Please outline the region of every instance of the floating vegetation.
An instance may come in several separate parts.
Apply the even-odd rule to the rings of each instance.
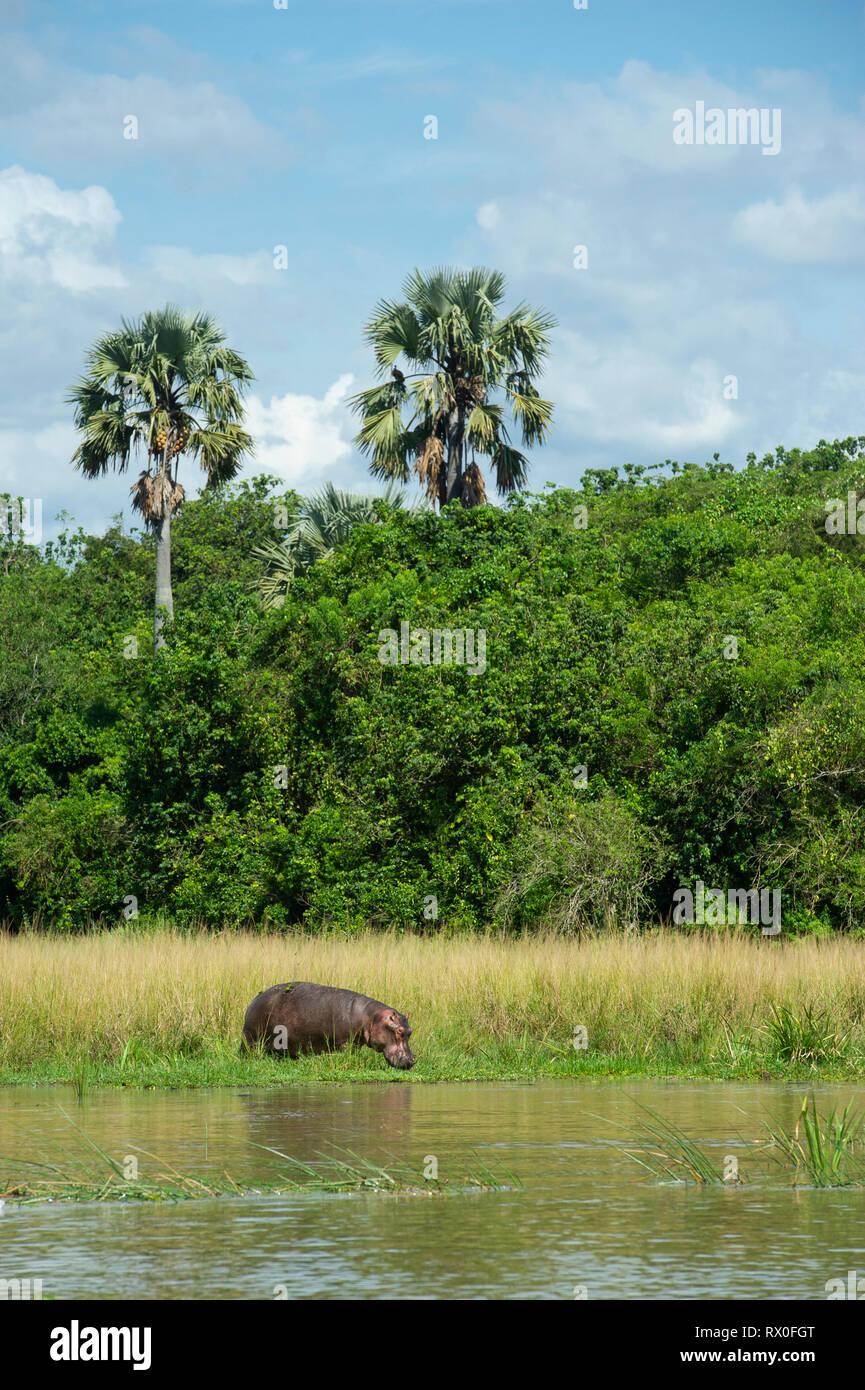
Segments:
[[[153,1163],[148,1177],[137,1174],[137,1163],[121,1165],[87,1135],[85,1131],[63,1112],[83,1143],[85,1155],[65,1154],[59,1161],[21,1160],[0,1154],[0,1200],[26,1206],[51,1201],[81,1202],[132,1201],[169,1202],[223,1196],[278,1195],[288,1193],[340,1193],[364,1191],[368,1193],[441,1196],[522,1188],[521,1181],[500,1162],[492,1166],[474,1153],[441,1161],[448,1171],[429,1178],[404,1160],[392,1159],[382,1165],[335,1146],[333,1155],[318,1154],[316,1162],[305,1162],[266,1146],[252,1144],[280,1161],[265,1178],[243,1179],[227,1173],[197,1177],[180,1171],[140,1147],[130,1146]]]
[[[833,1107],[825,1117],[818,1113],[814,1095],[804,1097],[795,1127],[789,1132],[777,1122],[762,1122],[767,1136],[745,1153],[742,1161],[757,1170],[776,1171],[779,1166],[792,1180],[794,1186],[808,1184],[815,1187],[865,1187],[865,1113],[854,1111],[852,1098],[842,1111]],[[732,1174],[718,1167],[709,1154],[681,1130],[654,1112],[646,1110],[651,1119],[632,1131],[636,1144],[621,1146],[621,1151],[655,1177],[683,1182],[729,1186],[745,1182],[737,1163]]]
[[[644,1121],[633,1133],[638,1142],[636,1147],[622,1146],[622,1152],[639,1164],[655,1177],[668,1178],[678,1182],[689,1182],[719,1185],[728,1185],[724,1173],[701,1148],[680,1129],[655,1112],[640,1106],[650,1118],[650,1122]]]
[[[425,1177],[404,1160],[394,1159],[385,1167],[334,1145],[337,1154],[345,1154],[346,1158],[322,1155],[318,1164],[305,1163],[273,1149],[266,1150],[291,1166],[298,1176],[283,1171],[280,1180],[287,1185],[284,1190],[338,1192],[363,1190],[382,1193],[395,1192],[411,1195],[447,1195],[459,1192],[522,1189],[522,1182],[502,1163],[496,1160],[494,1168],[473,1152],[467,1157],[448,1160],[453,1172],[447,1176]]]

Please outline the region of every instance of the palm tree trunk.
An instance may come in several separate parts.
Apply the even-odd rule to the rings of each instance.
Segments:
[[[165,509],[156,527],[156,580],[154,626],[154,654],[166,645],[162,632],[166,619],[173,622],[173,598],[171,582],[171,517],[169,504]]]
[[[460,495],[462,486],[462,474],[463,438],[465,426],[465,415],[463,409],[456,407],[450,414],[448,422],[448,454],[445,502],[449,503]]]

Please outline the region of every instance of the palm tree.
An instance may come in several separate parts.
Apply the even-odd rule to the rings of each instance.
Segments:
[[[156,538],[156,569],[154,651],[166,645],[162,633],[166,618],[173,619],[171,576],[171,520],[186,495],[177,478],[182,453],[196,455],[210,486],[232,480],[252,448],[252,439],[242,428],[241,393],[254,376],[244,358],[224,345],[224,335],[212,317],[204,313],[186,313],[170,304],[160,311],[146,313],[136,322],[122,321],[122,329],[100,337],[88,353],[86,374],[70,392],[68,400],[76,407],[75,424],[84,436],[71,460],[88,478],[101,476],[111,469],[124,473],[135,454],[146,464],[132,488],[133,508],[140,512]]]
[[[271,542],[252,551],[267,566],[257,585],[265,608],[277,608],[283,605],[292,580],[315,563],[329,558],[337,547],[345,542],[353,529],[359,525],[380,520],[380,503],[400,510],[404,505],[403,496],[391,483],[379,498],[341,491],[328,482],[321,491],[303,502],[297,519],[285,540],[279,543]]]
[[[485,483],[476,459],[488,459],[501,495],[525,486],[529,460],[510,443],[506,419],[506,405],[520,426],[525,447],[544,442],[551,424],[552,404],[541,398],[534,384],[549,350],[548,330],[556,324],[552,316],[522,303],[501,318],[496,316],[506,290],[502,274],[479,267],[463,273],[442,267],[425,276],[417,269],[404,281],[404,302],[380,301],[364,333],[372,346],[380,378],[389,373],[392,379],[359,393],[349,402],[364,421],[355,442],[371,459],[370,472],[379,477],[408,482],[410,460],[430,499],[442,507],[458,497],[464,506],[476,506],[486,501]],[[493,403],[489,398],[496,389],[504,392],[504,404]],[[406,372],[395,366],[401,356],[405,358]]]

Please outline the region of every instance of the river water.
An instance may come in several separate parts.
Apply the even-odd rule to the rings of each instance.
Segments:
[[[793,1189],[784,1174],[770,1179],[746,1161],[767,1117],[794,1125],[804,1088],[772,1084],[635,1081],[416,1085],[395,1079],[379,1085],[298,1087],[261,1091],[94,1092],[79,1104],[69,1088],[9,1088],[0,1093],[0,1172],[14,1170],[10,1157],[37,1159],[82,1150],[65,1112],[121,1164],[136,1146],[194,1176],[226,1172],[247,1178],[273,1170],[257,1143],[308,1161],[337,1145],[376,1160],[395,1154],[421,1168],[432,1155],[444,1177],[471,1148],[484,1160],[501,1160],[522,1180],[522,1190],[461,1194],[438,1198],[368,1194],[227,1197],[172,1203],[6,1205],[0,1214],[0,1279],[42,1279],[43,1297],[88,1299],[449,1299],[826,1299],[825,1282],[857,1270],[865,1278],[865,1191]],[[664,1183],[648,1176],[622,1151],[643,1105],[679,1127],[716,1157],[739,1156],[744,1185],[719,1187]],[[850,1098],[851,1089],[821,1087],[815,1092],[820,1110]],[[140,1173],[146,1174],[149,1160],[139,1154]]]

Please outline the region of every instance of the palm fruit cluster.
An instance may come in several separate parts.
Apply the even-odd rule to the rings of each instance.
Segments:
[[[184,423],[177,434],[169,452],[170,457],[177,455],[185,448],[189,438],[189,430],[188,425]],[[160,425],[154,437],[154,448],[160,455],[164,451],[168,435],[166,427]]]

